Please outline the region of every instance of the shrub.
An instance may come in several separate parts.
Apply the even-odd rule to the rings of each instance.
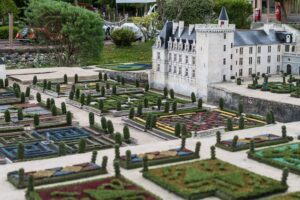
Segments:
[[[28,181],[27,192],[26,190],[27,194],[28,194],[34,191],[34,177],[31,175],[30,174]]]
[[[150,131],[151,127],[151,121],[152,115],[151,114],[147,114],[145,126],[145,130],[149,129]]]
[[[199,159],[200,155],[201,142],[197,142],[195,148],[195,154]]]
[[[58,154],[59,156],[63,156],[66,155],[66,146],[64,142],[60,142],[59,145],[59,150]]]
[[[81,89],[77,88],[75,94],[76,99],[79,99],[80,95],[80,90]]]
[[[47,86],[47,90],[51,90],[52,82],[50,81],[48,81]]]
[[[119,144],[115,144],[114,146],[115,154],[115,160],[121,159],[120,158],[120,148]]]
[[[121,176],[120,165],[118,160],[115,160],[113,164],[114,166],[115,177],[120,177]]]
[[[144,107],[147,108],[149,107],[149,102],[148,98],[144,98]]]
[[[176,113],[177,111],[177,102],[175,100],[172,104],[172,109],[173,113]]]
[[[138,116],[141,116],[143,113],[143,108],[141,102],[138,106],[137,113]]]
[[[98,152],[95,150],[92,152],[91,163],[96,163],[97,156]]]
[[[92,126],[95,124],[95,118],[94,113],[90,112],[89,115],[89,125]]]
[[[113,124],[111,120],[108,120],[107,123],[107,129],[108,133],[112,135],[114,132],[114,128]]]
[[[30,97],[30,87],[27,87],[26,90],[25,96],[28,97]]]
[[[98,102],[98,109],[102,112],[103,112],[104,106],[104,100],[102,99],[101,98]]]
[[[181,126],[180,123],[176,123],[175,127],[175,131],[174,134],[176,137],[180,137],[181,130]]]
[[[51,107],[51,111],[53,116],[57,116],[57,108],[54,103]]]
[[[202,99],[198,99],[198,109],[202,109],[203,107],[203,100]]]
[[[25,93],[23,91],[21,94],[21,98],[20,99],[21,103],[25,103],[26,97],[25,98]]]
[[[191,99],[192,103],[195,103],[196,101],[196,96],[194,92],[192,92],[191,95]]]
[[[169,113],[170,105],[168,101],[166,102],[165,103],[164,108],[164,112],[167,113]]]
[[[123,137],[125,142],[129,143],[130,141],[130,131],[127,125],[125,125],[123,129]]]
[[[270,113],[271,119],[272,124],[275,124],[276,123],[274,113],[271,109]]]
[[[254,140],[251,139],[250,143],[250,147],[249,148],[251,153],[254,153],[255,151],[255,145]]]
[[[215,146],[211,146],[210,150],[211,148],[211,159],[216,159],[216,155]]]
[[[128,150],[126,152],[126,161],[128,165],[130,164],[131,160],[131,152],[132,151]]]
[[[103,78],[102,72],[99,72],[98,77],[98,78],[101,82]]]
[[[129,119],[133,119],[135,114],[135,110],[134,107],[131,107],[129,113]]]
[[[36,98],[37,102],[39,102],[40,104],[41,100],[41,95],[38,91],[36,94]]]
[[[234,150],[237,146],[238,140],[239,139],[237,135],[235,135],[232,142],[232,147]]]
[[[232,131],[233,129],[232,119],[230,118],[228,118],[227,121],[227,129],[228,131]]]
[[[17,159],[19,160],[23,160],[24,158],[24,144],[21,142],[18,143],[17,152]]]
[[[143,158],[143,170],[141,171],[146,172],[149,170],[148,158],[146,154]]]
[[[21,108],[18,109],[17,117],[18,115],[18,119],[19,121],[23,120],[23,112]]]
[[[287,181],[289,173],[289,172],[288,168],[284,168],[282,174],[281,183],[282,185],[287,186]]]
[[[287,133],[286,126],[284,125],[280,128],[282,129],[281,133],[282,131],[282,137],[285,138],[287,137]]]
[[[168,97],[168,88],[166,87],[164,87],[163,91],[165,99],[166,98]]]
[[[39,115],[38,114],[34,114],[34,125],[35,127],[39,126],[40,122]]]
[[[116,107],[117,111],[121,111],[121,102],[119,101],[117,101],[117,103]]]
[[[244,110],[242,102],[239,102],[238,106],[238,110],[239,114],[241,114],[245,111]]]
[[[11,117],[10,112],[9,110],[6,110],[4,114],[5,122],[10,122],[11,121]]]
[[[67,84],[68,83],[68,79],[67,74],[64,74],[63,80],[64,78],[64,84]]]
[[[2,79],[0,79],[0,88],[4,88],[4,80]]]
[[[66,114],[66,119],[67,125],[70,125],[68,126],[72,125],[72,115],[70,111],[69,110]]]
[[[135,85],[138,89],[139,88],[139,84],[140,85],[138,80],[135,80]]]
[[[25,176],[24,178],[25,173],[23,168],[20,168],[18,172],[19,177],[18,184],[19,185],[23,185],[24,184],[24,180]]]
[[[148,92],[150,87],[148,83],[146,83],[145,86],[145,91]]]
[[[161,109],[162,101],[161,97],[158,97],[157,100],[157,105],[159,111]]]
[[[237,85],[241,85],[242,81],[241,78],[237,78]]]
[[[61,90],[60,85],[61,84],[56,84],[56,92],[59,96]]]
[[[117,89],[116,85],[113,85],[112,90],[112,94],[115,95],[117,94]]]
[[[104,81],[107,81],[108,80],[108,76],[105,72],[104,77]]]
[[[182,124],[181,127],[181,137],[187,137],[187,131],[186,124]]]
[[[272,124],[272,117],[270,112],[267,112],[266,119],[267,124]]]
[[[127,29],[121,28],[123,29],[116,29],[112,32],[111,37],[116,46],[131,46],[131,43],[134,42],[135,38],[135,36],[134,32],[128,29]]]
[[[181,149],[184,149],[186,145],[186,138],[187,137],[183,136],[181,138]]]
[[[124,85],[125,85],[125,78],[123,76],[121,79],[121,84]]]
[[[77,83],[78,83],[79,80],[78,75],[79,74],[75,74],[74,78],[74,82]]]
[[[172,89],[170,89],[169,93],[170,91],[170,98],[173,99],[175,98],[174,90]]]
[[[156,127],[157,120],[157,116],[156,115],[152,115],[151,118],[151,129]]]
[[[92,95],[88,94],[86,100],[86,105],[90,105],[91,101],[91,96]]]
[[[80,98],[80,102],[82,106],[85,104],[85,94],[81,94]]]
[[[219,144],[221,143],[221,133],[222,132],[218,131],[216,133],[216,143]]]
[[[100,84],[98,83],[96,83],[96,92],[100,92]]]
[[[5,87],[8,87],[9,85],[9,81],[7,77],[5,80]]]
[[[110,89],[110,85],[109,82],[106,82],[106,89]]]
[[[224,100],[225,99],[221,98],[219,100],[219,106],[220,110],[223,110],[224,108]]]
[[[115,143],[120,145],[121,147],[122,143],[122,137],[120,133],[118,131],[115,135]]]
[[[0,29],[0,39],[9,39],[9,26],[1,26]],[[14,37],[15,37],[19,30],[17,27],[13,27],[13,33]]]
[[[62,102],[61,105],[61,110],[62,114],[66,114],[67,113],[66,106],[65,102]]]
[[[105,97],[105,93],[106,91],[104,86],[102,86],[101,89],[101,96],[104,97]]]
[[[43,81],[43,91],[47,89],[47,80],[45,78]]]
[[[48,98],[47,97],[46,104],[47,109],[50,109],[51,107],[51,100]]]
[[[244,129],[245,127],[244,117],[242,115],[239,119],[239,129]]]
[[[86,140],[83,138],[81,138],[79,142],[79,146],[78,153],[85,153],[86,149]]]
[[[101,126],[104,131],[108,130],[107,129],[107,121],[105,117],[103,115],[101,118]]]
[[[103,156],[102,161],[101,167],[104,169],[108,168],[107,167],[108,157],[107,156]]]

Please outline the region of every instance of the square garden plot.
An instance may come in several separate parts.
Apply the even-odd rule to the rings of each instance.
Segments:
[[[300,174],[300,143],[295,143],[291,144],[288,144],[269,148],[260,150],[256,150],[255,152],[248,152],[248,157],[263,163],[265,163],[278,168],[285,168],[285,167],[289,168],[291,172],[298,174]]]
[[[137,185],[130,181],[122,177],[119,178],[112,177],[108,178],[100,179],[87,182],[80,182],[76,184],[60,186],[55,187],[36,190],[28,194],[26,197],[29,200],[41,200],[39,199],[48,200],[59,200],[74,199],[98,200],[159,200],[161,199],[159,198]]]
[[[194,200],[212,196],[216,196],[222,199],[230,199],[234,200],[239,199],[252,199],[275,193],[286,191],[287,186],[283,185],[278,181],[262,176],[256,174],[246,170],[217,159],[215,160],[205,160],[192,163],[183,164],[160,168],[152,169],[143,173],[144,177],[154,182],[164,188],[186,199]]]

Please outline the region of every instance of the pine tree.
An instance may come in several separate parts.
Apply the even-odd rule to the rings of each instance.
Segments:
[[[196,96],[194,92],[192,92],[191,95],[191,99],[192,103],[195,103],[196,101]]]
[[[86,140],[83,138],[81,138],[79,142],[79,146],[78,153],[85,153],[86,149]]]
[[[107,156],[103,156],[102,160],[101,167],[106,170],[107,166],[108,158]]]
[[[97,156],[98,152],[95,150],[92,152],[91,163],[96,163]]]
[[[117,94],[117,86],[115,85],[113,85],[112,90],[112,94],[115,95]]]
[[[45,78],[43,81],[43,90],[44,92],[47,88],[47,80]]]
[[[76,99],[79,99],[80,97],[80,90],[81,89],[77,88],[75,94]]]
[[[120,133],[118,131],[115,135],[115,143],[120,145],[121,147],[122,143],[122,137]]]
[[[234,150],[237,146],[238,140],[239,139],[237,135],[235,135],[232,141],[232,147]]]
[[[117,82],[120,83],[121,81],[121,76],[119,75],[117,75]]]
[[[91,102],[91,94],[88,94],[86,100],[86,105],[88,105],[89,106]]]
[[[82,106],[85,105],[85,94],[81,94],[80,101],[80,102]]]
[[[129,113],[129,119],[133,119],[134,118],[135,112],[134,107],[131,107]]]
[[[144,107],[147,108],[149,107],[149,102],[148,98],[145,97],[144,100]]]
[[[170,89],[170,98],[173,99],[175,98],[174,90],[172,89]]]
[[[67,125],[71,126],[72,124],[72,113],[69,111],[67,111],[66,115],[66,119]]]
[[[34,125],[35,127],[39,126],[40,122],[39,115],[38,114],[34,114]]]
[[[271,109],[270,113],[271,119],[272,124],[275,124],[276,123],[274,113]]]
[[[156,115],[152,115],[151,118],[151,129],[154,128],[156,128],[157,118],[157,116]]]
[[[9,110],[6,110],[4,114],[5,122],[10,122],[11,121],[11,117],[10,112]]]
[[[250,147],[250,153],[254,153],[255,151],[255,144],[253,139],[251,139],[249,149]]]
[[[169,113],[170,105],[168,101],[166,101],[164,107],[164,111],[165,113]]]
[[[152,115],[151,114],[147,114],[145,126],[145,131],[148,130],[152,129],[151,128],[151,121]]]
[[[47,86],[47,90],[51,90],[52,86],[52,82],[50,81],[48,81]]]
[[[107,123],[107,127],[108,133],[112,135],[114,132],[114,128],[113,124],[111,120],[108,120]]]
[[[17,117],[18,115],[18,119],[19,121],[23,120],[23,113],[22,108],[19,108],[18,110]]]
[[[96,92],[100,92],[100,84],[98,83],[96,83]]]
[[[51,106],[52,117],[53,116],[57,116],[57,107],[55,105],[55,104]]]
[[[176,123],[175,128],[175,132],[174,133],[176,137],[180,137],[181,130],[181,126],[180,123]]]
[[[116,160],[115,159],[114,164],[115,178],[116,176],[117,178],[121,176],[120,165],[118,160]]]
[[[0,79],[0,88],[4,88],[4,80],[2,79]]]
[[[145,91],[148,92],[150,88],[150,87],[148,83],[146,83],[145,86]]]
[[[186,138],[187,137],[183,136],[181,138],[181,150],[184,149],[185,149],[186,143]]]
[[[26,193],[29,194],[34,191],[34,179],[33,175],[30,175],[28,180],[28,184]]]
[[[126,152],[126,161],[127,165],[130,165],[131,161],[131,156],[132,158],[131,153],[131,152],[132,151],[128,150]]]
[[[106,82],[106,88],[107,90],[110,89],[110,83],[108,82]]]
[[[68,79],[67,74],[64,74],[64,79],[63,77],[64,81],[64,84],[68,84]]]
[[[203,107],[203,100],[202,99],[198,99],[198,109],[200,109],[200,111]]]
[[[161,110],[162,101],[161,97],[158,97],[157,100],[157,104],[158,110]]]
[[[6,89],[9,85],[9,81],[7,77],[5,80],[5,85],[4,83],[5,87]]]
[[[46,106],[49,110],[51,107],[51,100],[48,98],[47,98],[46,102]]]
[[[61,90],[60,85],[61,84],[56,84],[56,92],[59,96]]]
[[[130,131],[127,125],[125,125],[123,129],[123,136],[124,140],[126,143],[130,143]]]
[[[272,124],[272,117],[270,112],[267,112],[266,119],[267,124]]]
[[[108,80],[108,76],[105,72],[104,77],[104,81],[107,81]]]
[[[74,99],[74,92],[72,91],[70,91],[69,95],[69,99],[72,100]]]
[[[95,117],[93,112],[90,112],[89,115],[89,125],[92,126],[95,124]]]
[[[125,85],[125,78],[123,76],[121,79],[121,84],[124,85]]]
[[[139,88],[139,81],[137,79],[135,82],[136,87]]]
[[[238,109],[240,116],[244,111],[244,110],[242,102],[239,102]]]
[[[66,114],[67,113],[66,106],[65,102],[62,102],[61,105],[61,110],[62,114]]]
[[[24,144],[21,142],[18,143],[17,154],[17,159],[19,160],[23,160],[24,158]]]
[[[182,124],[181,127],[181,137],[187,137],[187,131],[186,124]]]

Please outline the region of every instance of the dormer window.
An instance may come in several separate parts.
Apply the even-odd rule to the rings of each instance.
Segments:
[[[195,44],[193,44],[192,47],[192,52],[195,52],[196,48]]]
[[[189,46],[190,48],[189,42],[186,42],[185,47],[185,51],[189,51]]]
[[[168,48],[169,50],[172,49],[172,41],[173,40],[169,39],[168,44]]]
[[[176,39],[173,43],[173,49],[176,50],[177,50],[177,43]]]
[[[158,36],[156,43],[156,47],[159,48],[161,47],[161,40]]]

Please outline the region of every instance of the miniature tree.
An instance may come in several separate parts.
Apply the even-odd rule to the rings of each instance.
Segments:
[[[129,113],[129,119],[133,119],[135,114],[135,110],[134,107],[131,107]]]
[[[181,127],[181,137],[187,137],[187,129],[186,124],[182,124]]]
[[[85,94],[83,94],[85,93],[81,94],[80,99],[81,106],[83,106],[85,103]]]
[[[76,85],[74,84],[72,84],[71,91],[73,91],[74,94],[76,90]]]
[[[121,76],[119,75],[117,75],[117,82],[120,83],[121,81]]]
[[[146,83],[145,86],[145,88],[144,88],[146,92],[148,92],[150,87],[148,83]]]
[[[141,103],[139,103],[137,111],[137,115],[140,116],[143,114],[143,108]]]
[[[51,100],[48,98],[47,98],[46,102],[46,106],[49,110],[51,107]]]
[[[131,156],[132,158],[131,153],[131,152],[132,151],[128,150],[126,152],[126,161],[128,166],[131,162]]]
[[[95,124],[95,117],[93,112],[90,112],[89,115],[89,125],[92,126]]]
[[[195,154],[199,159],[200,155],[201,142],[197,142],[195,148]]]
[[[194,92],[192,92],[191,95],[191,99],[192,103],[195,103],[196,101],[196,96]]]
[[[118,160],[116,160],[115,159],[114,164],[115,178],[116,176],[117,178],[121,176],[120,165]]]
[[[283,73],[282,76],[283,80],[283,84],[286,84],[286,79],[287,73]]]
[[[107,166],[108,158],[107,156],[103,156],[102,160],[101,167],[106,170]]]
[[[59,145],[59,153],[58,151],[59,156],[63,156],[66,155],[66,146],[64,142],[60,142]]]
[[[242,116],[240,116],[239,121],[239,129],[244,129],[245,124],[244,121],[244,117]]]
[[[149,165],[148,162],[148,158],[146,154],[143,158],[143,170],[141,171],[146,172],[149,170],[148,165]]]
[[[7,77],[4,82],[5,82],[4,85],[6,89],[9,85],[9,81]]]
[[[104,81],[107,81],[108,80],[108,76],[105,72],[104,77]]]
[[[24,116],[23,118],[23,112],[22,108],[19,108],[18,111],[17,116],[19,121],[23,120]]]
[[[203,107],[203,101],[200,97],[200,99],[198,99],[198,109],[202,109]]]
[[[24,150],[25,152],[24,144],[21,142],[18,143],[17,152],[17,159],[19,160],[23,160],[24,158]]]
[[[227,129],[228,131],[232,131],[233,129],[232,119],[230,118],[228,118],[227,121]]]
[[[106,132],[107,130],[107,121],[105,117],[103,115],[101,118],[101,125],[102,129]]]
[[[176,137],[180,137],[181,130],[181,126],[180,123],[176,123],[175,127],[175,131],[174,134]]]
[[[69,99],[72,100],[74,99],[74,92],[72,91],[70,91],[69,95]]]
[[[186,143],[186,138],[187,137],[183,136],[181,138],[181,150],[184,149],[185,149]]]
[[[9,110],[6,110],[4,114],[5,122],[10,122],[11,121],[11,117],[10,112]]]
[[[115,144],[114,146],[115,154],[115,160],[121,159],[120,158],[120,148],[119,144]]]
[[[28,181],[27,189],[26,193],[29,194],[34,191],[34,179],[33,175],[30,175]]]
[[[30,97],[30,93],[31,91],[30,87],[26,87],[25,97]]]
[[[38,114],[34,114],[34,125],[35,127],[39,126],[40,123],[39,116]]]
[[[157,116],[156,115],[152,115],[151,118],[151,129],[156,127],[157,120]]]
[[[266,119],[267,124],[272,124],[272,117],[270,112],[267,112]]]
[[[147,108],[149,107],[149,102],[148,98],[145,97],[144,100],[144,107]]]
[[[3,79],[0,79],[0,88],[4,88],[4,83]]]
[[[79,142],[79,146],[78,153],[85,153],[86,149],[86,140],[83,138],[81,138]]]
[[[174,90],[172,89],[170,89],[170,98],[173,99],[175,98]]]
[[[59,96],[61,89],[60,84],[56,84],[56,92]]]
[[[112,135],[114,132],[114,128],[113,124],[111,120],[108,120],[107,123],[107,127],[108,133]]]
[[[78,75],[79,74],[75,74],[74,81],[76,83],[78,83],[79,80]]]
[[[167,113],[169,113],[170,105],[168,101],[166,102],[165,103],[164,108],[164,112]]]
[[[86,105],[90,105],[91,101],[91,96],[92,95],[88,94],[86,100]]]
[[[96,163],[97,156],[98,152],[95,150],[92,152],[91,163]]]
[[[96,83],[96,92],[100,92],[100,84],[98,83]]]
[[[123,76],[121,79],[121,84],[124,85],[125,85],[125,78]]]
[[[223,110],[224,108],[224,99],[221,97],[219,100],[219,106],[220,110]]]
[[[139,87],[139,81],[137,80],[135,80],[135,85],[138,89]]]
[[[106,88],[107,90],[110,89],[110,83],[108,82],[106,82]]]
[[[216,143],[219,144],[221,143],[221,133],[222,132],[218,131],[216,133]]]
[[[176,113],[177,111],[177,102],[175,100],[172,104],[172,109],[173,113]]]
[[[55,101],[52,97],[50,100],[50,107],[53,105],[55,105]]]
[[[47,86],[47,90],[51,90],[52,84],[52,82],[50,81],[48,81]]]
[[[104,97],[105,97],[106,90],[104,86],[102,86],[101,89],[101,96]]]
[[[61,110],[62,114],[66,114],[67,110],[66,111],[66,106],[65,102],[62,102],[61,105]]]
[[[80,98],[80,89],[78,87],[75,92],[75,96],[77,100],[78,99]]]
[[[52,105],[51,108],[52,116],[57,116],[57,107],[54,105]]]
[[[235,135],[232,141],[232,147],[234,150],[237,146],[238,140],[239,139],[237,135]]]
[[[216,159],[216,155],[215,146],[211,146],[210,150],[211,148],[211,159]]]
[[[270,116],[271,119],[271,123],[274,124],[276,123],[274,113],[271,109],[270,114],[271,118]]]
[[[67,74],[64,74],[63,80],[64,78],[64,84],[67,84],[68,83],[68,79]]]
[[[255,144],[253,139],[251,139],[249,149],[250,149],[250,153],[254,153],[255,151]]]
[[[287,130],[285,125],[284,125],[280,128],[282,129],[281,133],[282,131],[282,137],[285,138],[287,137]]]
[[[113,85],[112,90],[112,94],[115,95],[117,94],[117,86],[115,85]]]
[[[25,183],[24,182],[25,176],[24,178],[25,173],[23,168],[20,168],[18,172],[19,179],[18,180],[18,185],[21,186]]]
[[[104,100],[102,99],[101,98],[98,102],[98,108],[102,113],[104,109]]]
[[[244,112],[244,110],[242,102],[239,102],[238,107],[238,111],[240,115]]]
[[[167,87],[164,87],[163,91],[165,99],[166,98],[168,98],[168,91]]]
[[[71,126],[72,124],[72,115],[70,111],[69,110],[66,114],[66,121],[67,125]]]
[[[25,103],[26,97],[25,98],[25,93],[23,91],[21,94],[21,98],[20,99],[21,103]]]
[[[288,168],[284,168],[282,173],[281,184],[285,186],[287,186],[287,181],[289,173],[289,169]]]
[[[99,72],[98,77],[98,78],[101,82],[103,78],[102,73],[103,72]]]
[[[116,108],[117,111],[121,111],[121,102],[119,101],[117,101]]]
[[[36,99],[39,104],[41,101],[41,95],[38,91],[36,94]]]
[[[35,85],[36,85],[38,81],[37,76],[34,76],[33,79],[32,84]]]
[[[123,136],[124,140],[126,143],[130,143],[130,131],[127,125],[125,125],[123,129]]]
[[[145,126],[145,132],[148,128],[150,131],[151,127],[151,121],[152,115],[151,114],[147,114]]]
[[[159,111],[161,109],[162,101],[161,97],[158,97],[157,100],[157,107]]]
[[[121,147],[122,143],[122,137],[120,133],[118,131],[115,135],[115,143],[120,145]]]

